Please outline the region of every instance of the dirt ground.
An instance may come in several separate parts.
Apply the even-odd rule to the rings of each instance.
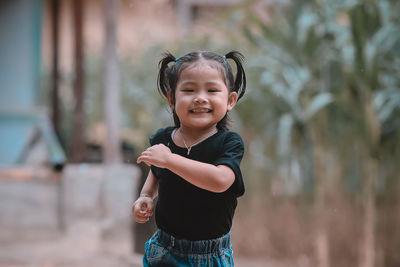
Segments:
[[[62,234],[58,232],[45,231],[41,234],[39,230],[32,233],[27,232],[21,233],[1,233],[0,252],[0,267],[115,267],[137,267],[142,266],[142,255],[133,253],[131,237],[127,237],[125,232],[114,232],[107,235],[101,234],[99,230],[93,227],[89,224],[83,224],[69,230],[67,233]],[[242,267],[286,267],[290,265],[259,259],[245,258],[235,254],[235,266]]]
[[[138,267],[142,266],[142,255],[131,253],[129,244],[123,241],[115,242],[117,240],[106,240],[99,242],[94,239],[81,240],[69,237],[65,238],[55,237],[51,240],[35,240],[20,242],[9,242],[0,244],[0,267],[115,267]],[[259,259],[246,258],[235,255],[235,266],[242,267],[286,267],[291,265]]]

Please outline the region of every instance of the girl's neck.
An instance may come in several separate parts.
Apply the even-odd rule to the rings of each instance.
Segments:
[[[218,132],[217,127],[212,127],[204,129],[193,129],[185,127],[181,125],[181,127],[177,129],[183,136],[183,137],[188,144],[189,145],[190,145],[205,139],[209,137]]]

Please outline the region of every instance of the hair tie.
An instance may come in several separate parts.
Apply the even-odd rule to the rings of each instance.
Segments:
[[[176,62],[180,59],[176,57],[174,60],[174,62]]]

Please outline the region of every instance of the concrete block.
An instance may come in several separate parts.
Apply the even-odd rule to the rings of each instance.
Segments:
[[[9,228],[17,229],[30,228],[49,228],[54,229],[58,227],[58,208],[59,200],[58,196],[59,184],[53,181],[40,181],[30,180],[28,181],[20,180],[0,179],[0,226],[3,230]]]
[[[79,164],[75,165],[70,165],[66,166],[62,180],[62,197],[64,205],[63,207],[65,216],[65,221],[66,225],[70,224],[78,220],[89,219],[97,219],[103,223],[107,227],[112,227],[112,225],[121,223],[126,224],[130,222],[132,218],[131,213],[131,207],[137,196],[137,188],[140,176],[139,169],[135,166],[123,164],[110,165],[92,164]]]

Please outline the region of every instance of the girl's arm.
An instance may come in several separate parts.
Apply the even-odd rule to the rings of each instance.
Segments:
[[[140,195],[140,197],[148,197],[152,199],[153,200],[157,197],[158,191],[158,181],[155,177],[151,170],[150,170],[147,177],[145,182],[142,188]]]
[[[150,216],[152,216],[154,208],[154,200],[157,195],[158,189],[158,181],[150,169],[148,176],[142,189],[139,198],[135,202],[132,208],[132,213],[137,223],[144,223],[148,221]]]
[[[232,185],[235,179],[235,175],[232,169],[224,165],[218,165],[218,166],[189,159],[181,156],[177,154],[171,153],[170,149],[164,145],[159,144],[151,147],[144,151],[138,159],[137,163],[144,162],[148,165],[154,165],[161,168],[166,168],[173,172],[192,184],[203,189],[214,192],[224,192]]]

